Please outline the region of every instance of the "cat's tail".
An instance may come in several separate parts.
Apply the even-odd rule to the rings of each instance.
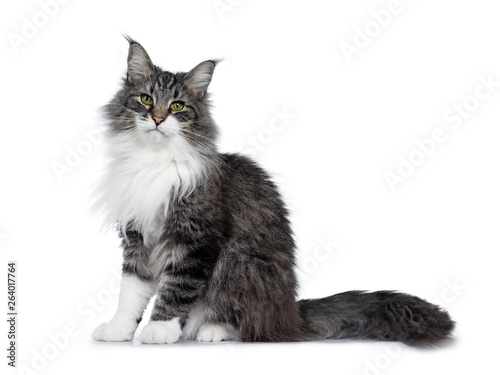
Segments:
[[[350,291],[319,299],[307,299],[298,301],[305,332],[312,340],[348,338],[357,339],[371,339],[389,341],[399,341],[409,345],[419,346],[434,345],[448,338],[453,330],[456,323],[450,318],[448,313],[439,307],[417,297],[401,293],[389,291],[381,291],[369,293],[361,291]]]

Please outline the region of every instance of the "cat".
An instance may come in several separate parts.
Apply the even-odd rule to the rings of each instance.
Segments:
[[[294,271],[296,249],[286,206],[269,174],[248,157],[239,154],[219,153],[217,147],[218,129],[211,117],[208,89],[218,60],[206,60],[186,73],[170,73],[154,65],[145,49],[133,39],[126,37],[129,43],[126,77],[120,90],[103,109],[106,127],[106,144],[110,162],[98,190],[96,205],[109,223],[117,226],[123,249],[122,279],[117,311],[113,318],[95,329],[93,339],[103,341],[132,341],[148,302],[156,294],[151,317],[138,339],[145,344],[173,343],[182,338],[202,341],[285,342],[348,338],[398,341],[411,345],[433,345],[450,337],[455,324],[446,311],[417,297],[393,291],[350,291],[319,299],[297,300],[297,279]]]

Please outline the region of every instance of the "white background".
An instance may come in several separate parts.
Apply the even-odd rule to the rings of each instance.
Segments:
[[[1,17],[1,137],[0,251],[4,312],[7,298],[6,271],[8,259],[18,261],[18,366],[24,365],[23,374],[190,373],[439,374],[496,372],[494,337],[498,335],[498,264],[500,207],[499,142],[500,87],[479,88],[481,99],[473,98],[481,79],[500,82],[500,9],[494,0],[457,1],[402,0],[388,19],[389,1],[146,1],[70,1],[46,8],[43,1],[2,2]],[[169,346],[147,346],[136,343],[95,343],[89,337],[95,326],[111,317],[116,304],[121,255],[114,233],[99,233],[100,220],[89,215],[89,192],[102,164],[101,146],[88,143],[83,131],[93,132],[98,123],[97,110],[115,93],[125,68],[127,46],[120,33],[127,33],[143,44],[156,64],[174,71],[185,71],[208,58],[225,58],[217,68],[210,89],[214,103],[213,116],[222,129],[221,151],[252,150],[242,144],[256,136],[260,146],[253,154],[276,178],[290,207],[299,249],[301,297],[320,297],[351,289],[396,289],[421,296],[447,308],[458,324],[452,345],[431,351],[390,344],[345,341],[291,344],[203,344],[184,342]],[[387,172],[398,173],[399,157],[408,158],[423,162],[392,191],[383,175]],[[417,141],[430,137],[438,128],[443,130],[447,141],[436,145],[431,155],[418,159]],[[459,105],[468,107],[457,130],[442,118]],[[1,330],[1,372],[6,368],[7,324]],[[271,128],[276,111],[286,111],[294,119]],[[340,46],[347,44],[356,47],[360,48],[348,59]],[[65,164],[71,170],[58,177],[53,166]],[[325,242],[336,243],[329,253],[318,247]],[[80,158],[70,155],[78,149],[86,154]],[[359,35],[366,30],[371,34],[368,41]],[[73,335],[65,339],[67,326]]]

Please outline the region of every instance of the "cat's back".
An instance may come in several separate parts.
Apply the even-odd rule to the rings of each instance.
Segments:
[[[226,209],[230,212],[232,217],[237,220],[247,224],[249,228],[264,228],[266,225],[271,226],[276,226],[277,222],[284,224],[288,223],[288,212],[278,190],[277,186],[272,180],[271,175],[250,158],[240,154],[230,153],[220,155],[223,163],[221,182],[222,193],[225,199]]]
[[[270,174],[257,164],[254,160],[247,156],[236,153],[226,153],[221,155],[221,159],[223,163],[223,185],[240,194],[245,193],[252,195],[256,194],[273,193],[278,196],[277,189],[271,178]]]

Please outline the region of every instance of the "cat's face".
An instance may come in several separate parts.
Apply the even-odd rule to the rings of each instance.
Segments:
[[[206,148],[212,151],[217,135],[217,129],[210,117],[206,91],[211,80],[215,65],[215,61],[204,61],[187,73],[171,73],[163,70],[153,64],[144,48],[136,42],[130,40],[127,75],[123,87],[105,108],[106,116],[109,121],[112,134],[117,134],[136,141],[145,147],[152,148],[157,147],[166,148],[182,139],[195,149],[202,152]]]

